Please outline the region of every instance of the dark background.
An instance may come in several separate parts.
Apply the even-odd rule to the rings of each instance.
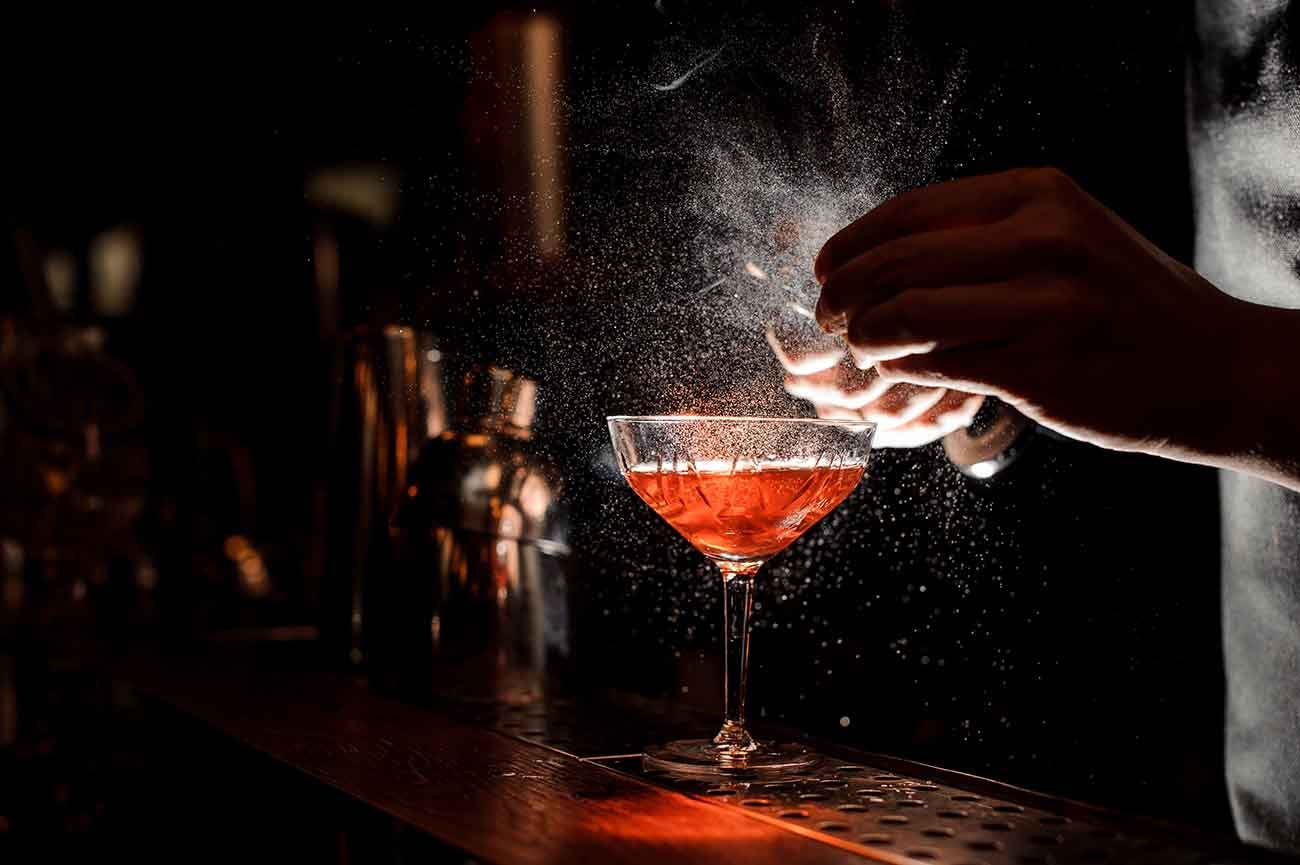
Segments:
[[[336,338],[353,326],[405,322],[429,329],[463,350],[554,380],[581,370],[592,386],[580,395],[558,387],[541,407],[572,499],[584,606],[585,682],[712,702],[718,604],[699,558],[597,470],[603,414],[655,408],[626,355],[603,356],[600,306],[635,303],[633,295],[587,289],[591,262],[632,260],[692,228],[642,234],[640,250],[609,242],[639,210],[677,207],[690,189],[648,186],[673,167],[653,143],[674,103],[651,94],[635,100],[637,135],[609,121],[601,107],[624,102],[669,46],[732,44],[726,64],[692,83],[694,100],[736,95],[792,135],[806,135],[817,110],[771,75],[765,48],[819,13],[768,6],[604,2],[418,13],[401,25],[308,17],[171,21],[23,22],[6,36],[8,154],[0,212],[6,231],[0,346],[22,329],[93,325],[128,385],[71,372],[42,390],[11,373],[4,407],[6,579],[30,587],[6,612],[4,684],[19,706],[0,746],[0,776],[22,780],[0,795],[4,831],[92,828],[112,785],[86,768],[93,755],[52,763],[42,748],[73,749],[82,732],[44,692],[50,671],[77,662],[79,637],[321,623],[328,571],[319,542],[330,500],[328,416]],[[1221,717],[1215,488],[1210,472],[1045,440],[1004,475],[984,484],[959,477],[936,450],[877,456],[869,483],[803,544],[776,561],[760,595],[754,694],[758,714],[840,740],[1130,810],[1228,826],[1220,763]],[[1055,163],[1174,256],[1190,260],[1190,220],[1183,132],[1184,15],[1161,4],[1037,4],[1028,11],[987,4],[858,4],[831,16],[851,65],[895,27],[929,63],[963,57],[966,81],[935,169],[939,177]],[[560,257],[532,257],[511,233],[513,171],[507,104],[480,62],[491,35],[522,26],[534,14],[560,23],[566,100],[568,244]],[[130,402],[139,417],[101,443],[116,471],[82,481],[122,511],[112,530],[85,526],[47,501],[53,472],[83,446],[61,421],[95,400]],[[97,311],[85,280],[94,238],[121,226],[139,240],[141,272],[134,304],[120,316]],[[339,169],[377,178],[396,205],[378,221],[312,190],[313,179]],[[80,276],[70,308],[51,311],[33,299],[31,276],[57,250],[70,254]],[[333,238],[339,269],[337,306],[323,309],[318,288],[322,236]],[[265,579],[250,587],[229,556],[229,537],[247,538],[261,552]],[[95,549],[92,556],[41,556],[39,544]],[[629,560],[650,569],[633,580]]]

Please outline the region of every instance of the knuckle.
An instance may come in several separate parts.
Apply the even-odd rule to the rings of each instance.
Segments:
[[[813,266],[814,274],[825,281],[828,276],[832,273],[837,265],[838,249],[837,236],[829,239],[820,250],[814,259]]]
[[[1051,218],[1039,220],[1037,225],[1029,231],[1028,245],[1044,262],[1056,270],[1073,271],[1081,269],[1088,261],[1088,249],[1081,235],[1075,228],[1072,220],[1065,215]]]
[[[850,321],[847,333],[847,339],[851,345],[860,348],[869,348],[875,345],[879,340],[883,331],[883,327],[877,316],[859,314]]]
[[[1053,197],[1060,197],[1072,195],[1078,188],[1070,176],[1055,166],[1042,166],[1030,170],[1030,178],[1033,184],[1041,191]]]
[[[841,313],[849,303],[852,295],[853,281],[849,276],[837,271],[824,281],[817,306],[817,316],[821,317]]]
[[[889,242],[864,256],[858,269],[857,278],[860,294],[870,296],[881,301],[898,296],[913,283],[919,262],[925,252],[916,238],[906,238]]]
[[[928,240],[924,234],[908,236],[891,241],[874,250],[869,260],[872,283],[881,293],[888,294],[901,289],[908,284],[907,280],[914,277],[918,265],[933,253]]]
[[[902,371],[897,365],[898,361],[880,361],[875,364],[874,367],[882,382],[897,382]]]
[[[881,215],[896,220],[900,219],[906,222],[917,213],[925,195],[926,187],[907,190],[887,200],[877,208]]]
[[[912,238],[902,238],[889,241],[869,251],[855,264],[856,274],[859,284],[875,295],[884,295],[892,292],[912,269],[912,265],[916,258],[916,241]]]
[[[885,305],[877,309],[876,322],[871,326],[877,339],[909,340],[916,337],[926,331],[927,312],[931,304],[928,292],[906,292],[895,297]]]

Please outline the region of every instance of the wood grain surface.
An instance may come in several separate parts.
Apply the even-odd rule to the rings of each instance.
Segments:
[[[502,865],[518,863],[729,863],[858,863],[867,858],[885,862],[905,862],[904,857],[818,840],[795,828],[656,787],[600,766],[444,717],[440,714],[376,696],[346,677],[321,674],[155,670],[134,672],[129,680],[135,688],[246,744],[479,859]]]

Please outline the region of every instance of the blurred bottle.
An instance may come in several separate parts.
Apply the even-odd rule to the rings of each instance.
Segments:
[[[113,339],[134,307],[140,270],[140,235],[134,228],[120,227],[93,234],[83,246],[47,247],[29,232],[19,230],[13,237],[18,283],[25,289],[13,297],[14,307],[0,311],[0,481],[6,493],[0,500],[0,537],[9,561],[24,564],[6,568],[4,600],[5,619],[41,626],[47,632],[50,624],[94,621],[100,617],[110,596],[122,600],[127,585],[148,559],[137,532],[149,481],[149,457],[144,438],[144,398],[138,375],[114,350]]]
[[[320,579],[321,637],[331,660],[360,666],[366,653],[363,638],[366,577],[390,567],[391,557],[386,531],[423,432],[413,330],[398,326],[375,328],[363,326],[351,330],[338,341],[336,367],[339,376],[332,408],[326,521],[320,533],[322,571]]]

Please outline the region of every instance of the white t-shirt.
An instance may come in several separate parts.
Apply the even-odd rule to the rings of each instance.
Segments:
[[[1300,6],[1282,0],[1197,0],[1195,36],[1188,76],[1188,129],[1196,221],[1196,268],[1225,292],[1254,302],[1300,309]],[[1223,572],[1222,590],[1227,703],[1226,757],[1228,786],[1239,833],[1248,841],[1300,851],[1300,495],[1262,481],[1225,473],[1222,479]],[[1300,376],[1300,353],[1293,364]]]

